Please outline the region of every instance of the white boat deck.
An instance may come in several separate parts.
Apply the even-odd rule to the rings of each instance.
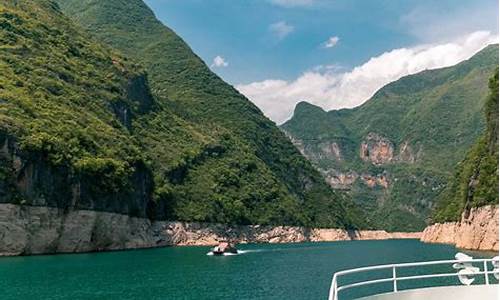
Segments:
[[[451,286],[427,288],[390,293],[361,298],[358,300],[448,300],[446,299],[455,300],[498,300],[500,295],[499,290],[499,285],[494,284],[490,285],[459,286]]]
[[[368,300],[489,300],[496,300],[500,299],[498,279],[499,275],[499,257],[488,259],[475,259],[463,253],[457,253],[454,260],[449,260],[394,264],[373,266],[359,268],[341,271],[334,274],[329,293],[329,300],[342,300],[343,291],[371,285],[392,284],[391,292],[367,296],[359,299]],[[453,278],[457,278],[462,285],[454,285],[450,283],[439,286],[426,287],[425,283],[419,288],[400,290],[400,284],[408,281],[412,282],[437,278]],[[386,275],[368,280],[357,281],[343,284],[338,279],[347,275],[358,274],[385,270]],[[418,273],[414,275],[405,275],[409,273],[402,270],[408,271],[412,269],[433,266],[441,265],[441,273],[429,269],[430,273]],[[392,276],[388,276],[387,271],[392,271]]]

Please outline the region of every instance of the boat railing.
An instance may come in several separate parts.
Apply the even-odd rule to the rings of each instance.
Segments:
[[[398,292],[398,282],[413,280],[446,277],[458,277],[461,283],[468,286],[475,280],[471,278],[479,275],[484,276],[484,283],[489,286],[490,282],[489,275],[494,275],[497,280],[499,272],[498,268],[499,264],[499,257],[488,259],[461,259],[419,262],[379,265],[352,269],[336,272],[333,276],[329,293],[329,300],[339,300],[339,292],[363,286],[392,282],[392,292]],[[449,273],[425,274],[407,276],[398,276],[398,270],[426,266],[443,265],[450,265],[450,263],[457,272]],[[381,270],[392,271],[392,276],[388,277],[356,282],[343,285],[339,284],[339,278],[349,274],[362,273]],[[475,264],[481,264],[480,268],[472,266]],[[488,263],[494,267],[489,271]]]

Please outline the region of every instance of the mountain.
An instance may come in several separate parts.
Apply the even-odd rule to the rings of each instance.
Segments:
[[[499,129],[499,92],[498,69],[495,74],[489,81],[490,94],[487,99],[485,110],[486,128],[484,133],[468,152],[466,158],[459,163],[454,174],[444,190],[439,196],[435,211],[433,213],[433,221],[441,223],[455,221],[459,221],[463,212],[469,212],[472,208],[484,206],[490,204],[497,205],[499,200],[498,187],[498,180],[499,146],[498,141]]]
[[[298,104],[292,119],[281,126],[301,152],[313,162],[333,188],[347,191],[360,206],[369,214],[368,220],[373,226],[390,230],[422,230],[428,220],[437,195],[442,191],[456,164],[465,157],[467,151],[482,133],[485,125],[483,114],[484,103],[488,93],[488,79],[498,65],[498,45],[490,45],[469,59],[454,66],[435,70],[429,70],[402,78],[381,88],[372,98],[357,108],[336,110],[327,112],[320,108],[304,102]]]
[[[285,224],[352,228],[361,223],[353,219],[360,215],[344,194],[332,191],[308,161],[303,158],[282,132],[242,95],[211,72],[207,67],[175,33],[161,24],[143,2],[138,0],[74,1],[24,0],[1,2],[0,11],[0,202],[28,206],[60,208],[62,213],[74,210],[94,210],[124,214],[141,218],[246,224]]]

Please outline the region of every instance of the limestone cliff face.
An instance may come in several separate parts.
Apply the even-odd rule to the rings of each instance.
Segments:
[[[345,173],[332,169],[333,170],[324,171],[322,172],[327,182],[332,188],[337,189],[349,189],[357,180],[361,180],[365,185],[371,188],[374,188],[378,186],[387,189],[390,183],[388,175],[385,173],[374,175],[367,173],[358,174],[358,173],[354,171],[350,171]]]
[[[416,155],[408,140],[399,145],[399,151],[396,151],[394,143],[384,136],[372,132],[367,135],[360,145],[360,157],[363,161],[370,162],[375,165],[379,166],[385,164],[393,162],[393,163],[398,162],[415,163],[417,159],[421,154],[422,148]]]
[[[44,153],[22,151],[14,138],[0,132],[0,160],[6,162],[3,166],[8,168],[6,179],[0,185],[0,203],[9,203],[62,209],[67,211],[78,210],[92,210],[129,215],[135,217],[157,219],[165,218],[161,205],[152,200],[153,182],[151,171],[145,166],[139,163],[134,166],[135,171],[126,179],[129,186],[110,191],[108,186],[103,185],[92,173],[76,173],[69,167],[63,164],[56,166],[50,163]]]
[[[377,166],[381,166],[392,163],[415,163],[420,153],[415,154],[414,150],[408,141],[404,142],[396,148],[393,142],[381,135],[371,132],[359,143],[359,159]],[[387,170],[380,173],[371,173],[366,171],[354,169],[346,171],[341,171],[336,168],[326,168],[318,166],[328,184],[335,189],[348,189],[359,180],[365,184],[369,188],[381,187],[385,189],[389,188],[391,182]],[[314,163],[318,165],[323,161],[334,161],[341,165],[344,163],[345,158],[341,151],[342,147],[339,141],[331,142],[324,142],[320,143],[314,147],[305,145],[303,141],[294,138],[288,135],[301,153]]]
[[[475,250],[490,250],[499,251],[499,210],[498,206],[485,206],[471,209],[469,213],[464,213],[460,222],[437,223],[426,228],[423,233],[421,239],[424,242],[454,244],[459,248]]]
[[[375,176],[368,174],[362,174],[361,177],[364,183],[368,186],[372,188],[376,186],[380,186],[387,189],[389,186],[389,181],[387,176],[384,172],[383,174],[379,174]]]
[[[22,206],[10,204],[0,204],[0,255],[24,255],[54,253],[67,253],[127,249],[159,246],[168,244],[168,240],[162,240],[165,238],[155,224],[144,218],[135,218],[120,214],[85,210],[66,212],[60,209],[45,207]]]
[[[211,246],[224,239],[232,239],[242,243],[283,243],[383,239],[420,238],[420,233],[389,233],[385,231],[348,231],[340,229],[312,229],[300,227],[282,226],[275,227],[269,226],[230,226],[218,224],[209,224],[155,221],[144,218],[131,217],[123,214],[85,210],[66,211],[62,209],[45,207],[24,206],[12,204],[0,204],[0,256],[41,254],[52,253],[70,253],[156,247],[179,245],[188,245]]]
[[[365,161],[369,161],[375,165],[380,165],[391,162],[394,157],[394,145],[390,140],[375,133],[369,133],[366,137],[361,143],[360,148],[360,158]]]
[[[332,142],[330,143],[323,143],[319,145],[320,150],[319,157],[320,158],[325,158],[334,159],[341,162],[342,158],[341,151],[339,146],[337,142]]]
[[[331,159],[339,162],[343,160],[343,158],[340,146],[337,142],[324,142],[317,145],[314,150],[310,147],[306,147],[303,141],[295,138],[289,135],[287,135],[291,141],[301,154],[310,160],[313,161],[326,159],[327,160]]]
[[[419,231],[424,229],[427,224],[425,220],[429,217],[433,200],[443,187],[443,176],[435,170],[426,171],[422,166],[425,156],[426,149],[423,143],[408,138],[398,139],[374,130],[359,136],[344,136],[340,133],[323,131],[319,136],[310,139],[301,131],[299,137],[293,136],[291,132],[284,129],[286,134],[301,153],[314,164],[323,176],[325,180],[333,189],[346,191],[369,215],[373,227],[388,230]]]
[[[327,182],[332,188],[337,189],[347,189],[360,177],[357,173],[353,171],[344,173],[333,169],[332,170],[324,171],[322,172]]]

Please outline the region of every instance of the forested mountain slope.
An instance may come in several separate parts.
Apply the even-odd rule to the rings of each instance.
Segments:
[[[334,188],[345,190],[370,214],[370,222],[377,227],[393,230],[421,230],[430,216],[431,210],[437,196],[443,189],[456,164],[465,157],[466,152],[482,133],[485,125],[483,114],[485,100],[488,94],[488,79],[498,66],[498,45],[490,45],[468,60],[451,67],[426,71],[405,77],[382,88],[369,100],[357,108],[325,112],[320,108],[304,102],[298,104],[292,119],[281,126],[288,133],[301,152],[312,161]]]
[[[499,115],[499,92],[498,69],[495,74],[490,80],[489,85],[490,91],[485,108],[486,129],[484,133],[468,152],[466,158],[458,164],[455,172],[448,183],[445,189],[439,197],[432,221],[439,222],[459,221],[463,212],[467,212],[472,208],[491,204],[498,205],[499,198],[498,189],[498,171],[499,149],[498,141]]]
[[[60,6],[49,0],[4,1],[0,6],[0,140],[2,147],[0,165],[0,201],[25,205],[60,207],[66,210],[81,209],[101,210],[148,218],[247,224],[291,224],[328,227],[353,227],[358,223],[352,219],[359,215],[342,194],[332,192],[315,169],[300,154],[275,125],[244,97],[210,71],[179,37],[155,19],[151,11],[139,0],[60,1]],[[65,16],[63,11],[91,33],[86,32]]]

